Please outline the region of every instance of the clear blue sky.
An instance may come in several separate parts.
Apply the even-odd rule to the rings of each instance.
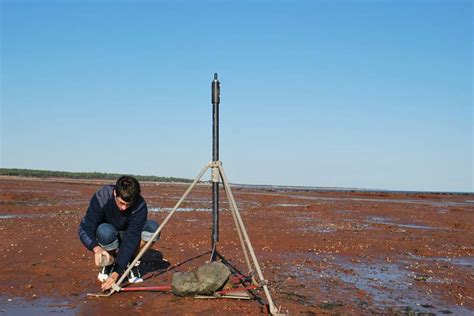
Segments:
[[[1,0],[1,167],[125,173],[193,178],[211,157],[212,113],[210,86],[214,72],[218,72],[221,83],[220,132],[220,155],[231,183],[324,186],[409,190],[474,191],[473,178],[473,10],[471,1],[137,1],[21,1]]]

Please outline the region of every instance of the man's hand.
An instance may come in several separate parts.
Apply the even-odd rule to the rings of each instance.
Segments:
[[[95,265],[100,267],[109,265],[113,262],[113,258],[112,257],[107,251],[103,249],[99,246],[97,246],[93,248]]]
[[[117,272],[112,272],[109,276],[107,280],[106,281],[102,283],[101,287],[102,291],[105,291],[111,288],[115,283],[118,279],[119,275]]]

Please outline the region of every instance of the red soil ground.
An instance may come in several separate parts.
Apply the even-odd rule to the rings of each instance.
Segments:
[[[474,314],[474,195],[352,192],[290,191],[234,188],[233,192],[264,275],[267,280],[275,304],[289,314],[368,314],[372,313],[399,314],[433,313],[440,314]],[[77,236],[77,228],[92,195],[105,181],[43,180],[6,177],[0,177],[0,314],[41,314],[52,313],[93,315],[128,314],[196,314],[209,315],[266,313],[264,291],[254,292],[262,300],[196,299],[191,297],[181,298],[168,293],[138,292],[121,292],[106,298],[87,298],[86,293],[100,291],[92,256],[82,245]],[[209,185],[199,185],[163,229],[160,240],[143,260],[143,268],[148,272],[143,286],[166,285],[171,283],[172,273],[189,270],[209,260],[211,228],[211,191]],[[142,191],[150,209],[149,218],[162,221],[189,185],[156,183],[142,183]],[[220,239],[217,250],[234,266],[245,272],[246,265],[227,202],[224,198],[221,202]]]

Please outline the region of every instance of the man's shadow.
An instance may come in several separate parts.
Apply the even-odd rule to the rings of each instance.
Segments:
[[[141,261],[140,268],[140,272],[144,275],[148,273],[160,271],[165,270],[170,266],[169,262],[163,259],[163,256],[161,252],[157,250],[153,249],[150,249],[142,256]]]

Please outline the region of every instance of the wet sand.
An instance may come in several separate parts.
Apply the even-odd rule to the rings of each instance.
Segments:
[[[466,315],[474,313],[474,194],[416,194],[389,192],[351,192],[234,188],[233,192],[264,275],[267,280],[275,304],[291,314],[408,314],[425,313]],[[105,181],[84,180],[36,179],[0,177],[0,314],[13,315],[58,313],[69,315],[151,314],[155,313],[216,315],[266,313],[264,291],[254,292],[259,299],[246,300],[180,298],[168,293],[138,292],[121,292],[106,298],[87,298],[86,293],[99,292],[99,284],[91,253],[84,248],[77,237],[77,227],[84,214],[91,196]],[[144,286],[169,285],[174,272],[187,271],[209,260],[211,229],[211,187],[203,184],[194,190],[162,231],[161,239],[143,260],[142,267],[146,271]],[[162,221],[187,188],[187,184],[143,183],[143,194],[150,208],[149,218]],[[245,272],[246,265],[225,196],[222,191],[219,252],[236,268]]]

